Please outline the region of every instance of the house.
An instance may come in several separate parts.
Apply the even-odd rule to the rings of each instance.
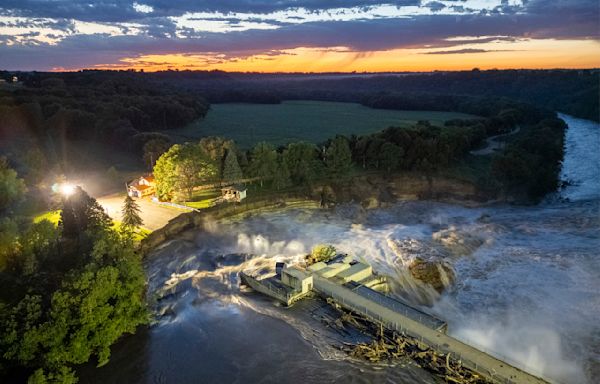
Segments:
[[[128,184],[128,196],[140,198],[152,195],[155,193],[155,178],[151,175],[143,176],[139,178],[134,180]]]
[[[236,185],[238,186],[232,186],[226,187],[222,189],[222,199],[227,202],[241,202],[241,200],[245,199],[247,190],[244,186]]]

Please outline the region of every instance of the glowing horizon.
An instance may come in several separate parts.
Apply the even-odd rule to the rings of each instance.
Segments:
[[[298,73],[406,72],[461,71],[477,68],[482,70],[499,69],[586,69],[600,68],[600,43],[589,40],[578,41],[531,40],[522,42],[519,46],[497,43],[490,47],[474,47],[469,45],[454,50],[400,49],[372,52],[354,52],[345,47],[307,48],[303,47],[282,51],[275,55],[254,55],[244,58],[221,58],[217,55],[176,54],[146,55],[134,58],[125,58],[115,64],[101,64],[88,68],[55,68],[59,70],[102,69],[125,70],[130,69],[151,72],[170,70],[219,70],[227,72]],[[569,53],[574,51],[583,52],[576,56]]]

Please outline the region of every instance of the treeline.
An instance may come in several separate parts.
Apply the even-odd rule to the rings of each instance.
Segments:
[[[50,136],[55,140],[85,140],[104,143],[119,148],[140,150],[147,140],[154,137],[149,132],[171,129],[181,127],[206,115],[209,105],[200,97],[155,81],[123,75],[98,72],[94,73],[30,73],[18,74],[24,86],[8,90],[0,90],[0,138],[9,139],[13,137],[32,136],[45,143]]]
[[[371,135],[346,137],[338,136],[320,145],[297,141],[278,148],[262,141],[249,151],[240,151],[231,140],[213,137],[203,139],[199,142],[173,146],[159,158],[154,169],[158,187],[159,197],[163,199],[185,201],[191,198],[195,187],[220,181],[231,184],[248,177],[278,190],[290,187],[309,187],[319,181],[343,181],[358,169],[381,171],[387,173],[411,171],[420,172],[429,177],[453,167],[464,161],[470,151],[480,146],[487,136],[515,128],[515,110],[506,110],[490,119],[458,120],[448,121],[444,127],[432,126],[428,121],[421,121],[411,127],[392,127]],[[493,197],[503,193],[521,200],[537,200],[556,189],[563,151],[564,121],[555,118],[543,120],[533,125],[523,125],[521,131],[502,153],[493,157],[487,170],[476,182]]]
[[[381,93],[406,95],[417,94],[473,96],[487,98],[495,98],[504,97],[521,102],[530,103],[538,107],[600,122],[600,69],[588,70],[500,70],[421,73],[412,73],[395,75],[325,74],[301,74],[293,75],[224,73],[220,72],[187,72],[171,73],[165,72],[159,75],[184,84],[188,88],[197,90],[206,95],[210,102],[247,102],[251,93],[259,100],[274,100],[278,102],[291,99],[361,102],[365,98]],[[433,105],[434,109],[445,108],[443,104]]]
[[[0,382],[57,383],[75,383],[77,379],[74,370],[76,366],[92,359],[100,366],[107,363],[110,355],[110,347],[123,333],[133,333],[137,326],[148,322],[144,293],[145,278],[140,258],[135,252],[131,232],[117,232],[112,226],[112,221],[96,201],[79,188],[72,194],[57,201],[57,207],[61,212],[58,225],[47,220],[32,223],[30,218],[21,213],[21,207],[24,202],[26,185],[4,159],[0,159],[0,264],[0,371]]]

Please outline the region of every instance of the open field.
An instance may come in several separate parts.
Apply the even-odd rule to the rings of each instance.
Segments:
[[[185,205],[192,208],[198,209],[202,209],[207,208],[212,206],[217,198],[221,196],[221,192],[220,189],[211,189],[209,190],[199,190],[194,192],[190,201],[183,203]]]
[[[460,113],[431,111],[400,111],[375,109],[352,103],[309,101],[286,101],[280,104],[247,104],[241,103],[213,104],[206,118],[181,129],[165,131],[177,141],[195,140],[205,136],[222,136],[233,139],[243,148],[250,148],[257,142],[266,141],[276,145],[283,145],[293,141],[303,140],[315,143],[320,143],[338,134],[349,136],[353,134],[361,135],[376,132],[391,126],[409,126],[420,120],[428,120],[436,126],[447,120],[457,118],[473,118],[474,116]]]

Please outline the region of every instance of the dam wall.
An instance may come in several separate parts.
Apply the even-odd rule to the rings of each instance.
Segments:
[[[320,200],[315,200],[301,194],[287,194],[279,194],[275,196],[264,196],[254,199],[246,199],[240,203],[225,203],[199,211],[195,211],[183,213],[171,220],[163,227],[151,233],[144,239],[140,242],[139,251],[144,255],[161,244],[169,240],[173,239],[184,231],[196,228],[203,229],[207,223],[228,217],[233,217],[259,210],[264,211],[283,209],[304,208],[320,208]]]
[[[352,290],[313,273],[314,289],[325,297],[329,297],[346,309],[364,316],[375,322],[380,323],[387,329],[411,336],[422,344],[439,352],[451,354],[452,358],[461,361],[464,366],[471,369],[492,382],[502,384],[547,384],[547,381],[526,372],[456,339],[417,320],[411,318],[382,304],[360,295]]]

